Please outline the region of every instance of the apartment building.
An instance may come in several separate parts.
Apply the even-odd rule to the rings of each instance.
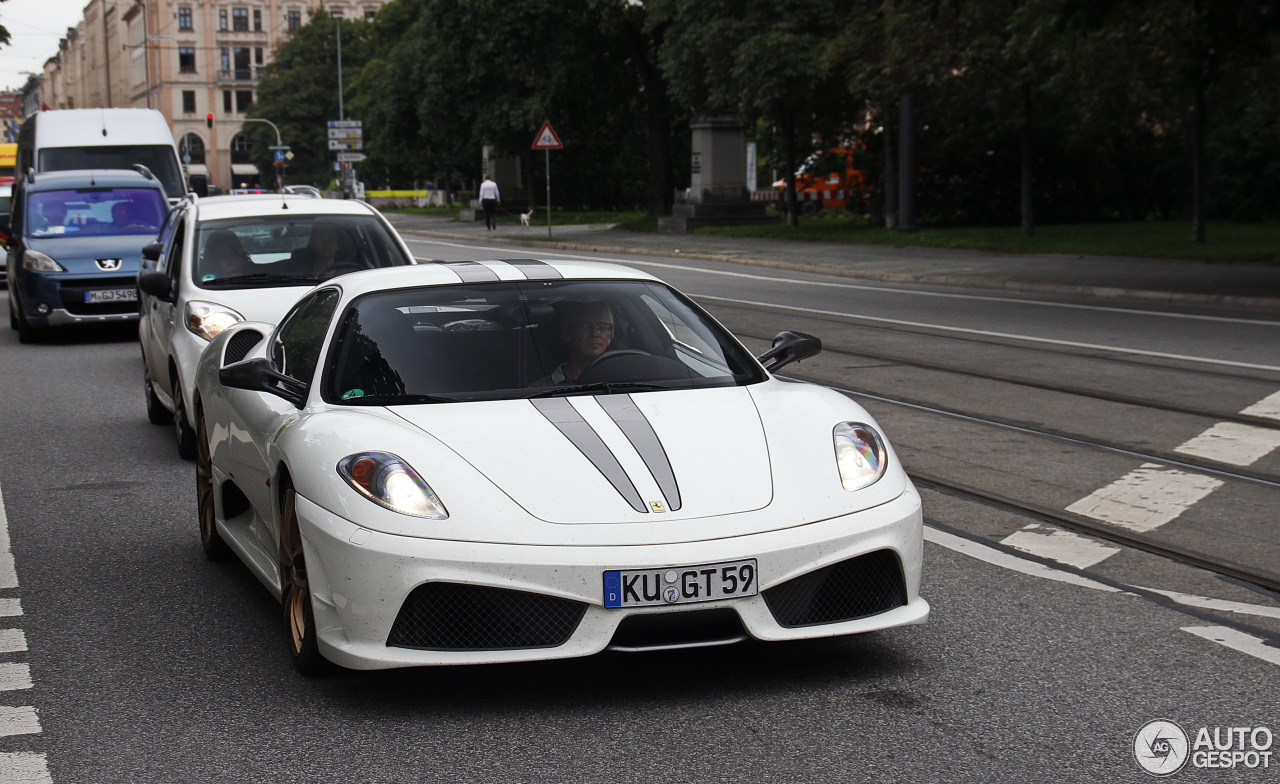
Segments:
[[[249,141],[243,130],[246,109],[253,101],[258,80],[279,46],[321,6],[333,17],[370,19],[387,0],[88,0],[82,21],[61,40],[58,53],[45,63],[42,102],[49,108],[139,107],[159,109],[168,119],[192,185],[204,182],[227,190],[245,183],[269,185],[274,179],[270,172],[260,172],[249,160]]]

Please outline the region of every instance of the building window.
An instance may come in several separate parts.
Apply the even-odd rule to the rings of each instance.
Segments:
[[[245,32],[249,31],[249,22],[248,9],[243,7],[232,8],[232,27],[233,31],[241,32]]]
[[[236,104],[236,112],[243,114],[248,110],[253,101],[253,92],[250,90],[237,90],[235,94]]]
[[[228,90],[223,90],[223,105],[224,113],[229,114],[232,112],[232,91]]]
[[[185,90],[182,93],[182,105],[184,113],[191,114],[196,112],[196,96],[195,91]]]
[[[193,16],[191,7],[180,7],[178,10],[178,29],[181,31],[193,31]]]
[[[189,133],[183,136],[180,147],[184,163],[205,164],[205,147],[202,139],[197,134]]]
[[[253,30],[257,32],[262,32],[262,11],[256,8],[253,12]]]
[[[219,9],[219,31],[228,31],[229,27],[228,22],[228,13],[226,9]]]
[[[367,21],[373,21],[375,18],[377,12],[376,9],[366,9],[364,13],[364,19]]]
[[[227,47],[220,47],[220,71],[221,75],[230,77],[231,73],[231,60],[230,49]]]
[[[261,67],[264,63],[264,50],[261,46],[254,49],[254,57],[255,65]]]
[[[196,73],[196,55],[194,47],[179,47],[179,71],[183,73]]]
[[[296,10],[289,10],[286,16],[287,24],[287,28],[290,33],[296,32],[299,28],[301,24],[301,12]]]
[[[250,158],[251,146],[248,138],[242,133],[233,137],[230,150],[232,163],[250,163]]]
[[[233,51],[233,67],[234,69],[233,78],[238,81],[247,81],[253,79],[253,74],[250,62],[250,49],[247,47],[236,47]]]

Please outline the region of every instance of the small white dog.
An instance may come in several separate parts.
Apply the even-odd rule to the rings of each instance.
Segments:
[[[534,214],[534,210],[532,207],[528,213],[523,213],[519,214],[520,219],[523,226],[528,227],[530,224],[530,220]]]

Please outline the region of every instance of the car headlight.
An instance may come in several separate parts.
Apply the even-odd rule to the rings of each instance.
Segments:
[[[65,268],[48,255],[39,251],[28,249],[23,252],[23,268],[29,270],[41,272],[66,272]]]
[[[887,465],[887,451],[880,436],[869,425],[853,422],[846,422],[835,426],[833,435],[836,458],[842,484],[846,491],[856,491],[874,484],[885,472]]]
[[[339,474],[355,489],[370,500],[396,512],[413,516],[435,519],[447,519],[448,512],[431,487],[402,459],[393,454],[381,452],[367,452],[349,456],[340,461],[337,467]]]
[[[238,322],[245,321],[244,317],[232,310],[223,306],[207,302],[191,301],[186,304],[185,313],[186,326],[188,330],[206,341],[210,341],[223,331]]]

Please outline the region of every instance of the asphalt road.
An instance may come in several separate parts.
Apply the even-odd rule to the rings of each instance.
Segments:
[[[1191,734],[1227,727],[1280,729],[1280,603],[1273,593],[1100,537],[1089,537],[972,494],[923,490],[929,530],[923,591],[934,608],[928,624],[848,639],[645,654],[616,654],[544,664],[343,674],[319,681],[295,676],[285,656],[277,603],[238,563],[210,564],[201,555],[196,531],[193,465],[177,458],[170,430],[146,423],[137,342],[127,329],[70,333],[47,345],[19,346],[15,333],[0,330],[0,490],[14,573],[0,561],[0,704],[0,782],[547,782],[1146,781],[1132,750],[1139,729],[1156,718],[1175,721]],[[797,328],[822,336],[828,351],[786,373],[849,391],[879,420],[909,470],[1087,522],[1067,508],[1155,461],[1145,475],[1207,477],[1220,483],[1145,535],[1258,569],[1274,569],[1278,455],[1271,449],[1243,465],[1178,450],[1223,422],[1255,428],[1251,439],[1209,439],[1263,449],[1275,432],[1267,416],[1239,415],[1280,391],[1280,324],[1238,314],[1086,309],[1005,296],[894,285],[894,291],[816,276],[644,255],[632,261],[687,290],[758,352],[780,328]],[[1278,759],[1268,769],[1182,769],[1176,781],[1275,781]],[[528,256],[528,249],[480,250],[413,238],[413,251],[424,258]],[[1053,558],[1081,559],[1109,551],[1100,561],[1076,568]],[[1160,500],[1183,491],[1159,485]]]

